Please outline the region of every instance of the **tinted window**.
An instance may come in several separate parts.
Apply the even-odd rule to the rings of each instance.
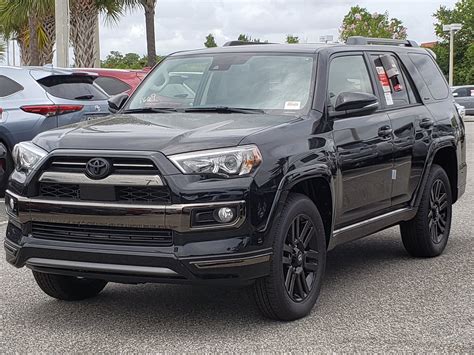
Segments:
[[[439,69],[430,55],[410,53],[409,55],[412,61],[420,73],[423,78],[431,94],[434,99],[444,99],[448,97],[449,91],[447,84]]]
[[[101,90],[94,85],[94,81],[95,77],[84,76],[80,75],[55,75],[53,76],[49,76],[37,81],[47,92],[53,96],[60,98],[74,100],[103,100],[108,98]]]
[[[0,97],[5,97],[13,94],[22,90],[24,90],[22,86],[16,82],[5,76],[0,75]]]
[[[407,106],[407,105],[416,103],[417,101],[412,85],[406,74],[404,69],[397,58],[391,54],[391,56],[396,62],[398,71],[400,72],[396,79],[389,79],[386,75],[386,73],[379,55],[372,55],[376,69],[377,75],[378,77],[377,84],[384,94],[385,101],[387,106],[396,107]],[[393,84],[397,84],[397,79],[399,86]]]
[[[125,92],[131,89],[131,86],[124,82],[116,78],[108,77],[99,77],[95,80],[95,84],[101,87],[107,94],[112,96],[115,95]]]
[[[337,57],[331,61],[329,75],[328,92],[331,106],[334,106],[338,95],[343,92],[361,92],[374,94],[373,89],[370,79],[369,73],[363,57],[360,55],[355,56]]]

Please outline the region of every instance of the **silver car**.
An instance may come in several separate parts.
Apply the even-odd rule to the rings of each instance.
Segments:
[[[0,168],[7,172],[0,181],[0,194],[3,194],[7,178],[13,167],[11,153],[14,145],[20,142],[30,140],[41,132],[62,126],[110,114],[107,94],[94,83],[97,75],[84,72],[76,72],[66,69],[57,69],[50,67],[0,67],[0,149],[6,152],[5,156],[0,158]]]
[[[460,105],[464,107],[467,115],[474,115],[474,85],[467,85],[463,86],[457,86],[452,88],[453,95],[456,102]]]

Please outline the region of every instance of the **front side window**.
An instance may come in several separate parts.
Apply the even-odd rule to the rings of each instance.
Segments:
[[[362,55],[353,55],[349,56],[343,56],[334,58],[330,63],[328,89],[329,100],[332,107],[334,107],[338,95],[344,92],[360,92],[374,94],[368,70]]]
[[[149,107],[156,108],[190,108],[223,107],[257,109],[275,113],[302,113],[309,110],[311,103],[314,57],[307,55],[300,55],[241,53],[221,54],[212,55],[177,57],[171,57],[161,63],[156,70],[149,74],[143,83],[130,100],[127,109],[137,109]]]

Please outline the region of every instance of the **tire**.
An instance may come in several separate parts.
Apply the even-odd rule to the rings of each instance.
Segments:
[[[103,290],[107,283],[106,281],[102,280],[88,279],[44,273],[33,271],[34,278],[40,288],[48,295],[59,300],[71,301],[84,300],[96,296]]]
[[[317,208],[309,198],[301,194],[291,194],[282,209],[281,214],[271,232],[273,238],[273,254],[270,275],[264,278],[258,279],[253,286],[253,295],[258,308],[264,316],[277,320],[289,321],[301,318],[309,314],[316,302],[319,295],[326,264],[326,241],[323,223]],[[292,230],[301,238],[293,238]]]
[[[13,171],[14,166],[12,158],[10,153],[6,146],[4,144],[0,143],[1,149],[2,147],[5,152],[5,169],[4,174],[0,182],[0,197],[4,197],[5,192],[7,187],[8,181],[10,175]]]
[[[451,224],[452,212],[452,196],[449,178],[443,168],[438,165],[434,164],[431,169],[421,200],[416,216],[411,220],[400,224],[400,228],[403,244],[408,253],[415,257],[434,257],[440,255],[445,249],[449,236]]]

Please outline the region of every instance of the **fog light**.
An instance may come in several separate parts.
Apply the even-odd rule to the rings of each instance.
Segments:
[[[9,198],[9,201],[8,201],[10,209],[13,211],[15,211],[15,202],[13,198]]]
[[[234,218],[234,212],[231,208],[225,207],[219,209],[217,214],[219,221],[223,223],[227,223],[231,222]]]

